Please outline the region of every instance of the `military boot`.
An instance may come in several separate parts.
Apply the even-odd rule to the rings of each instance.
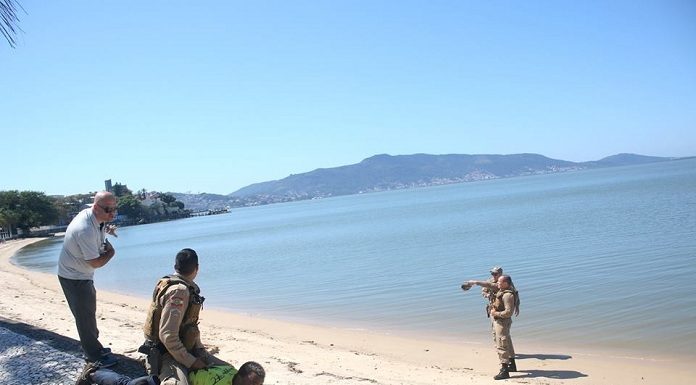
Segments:
[[[100,364],[97,362],[88,362],[83,369],[81,373],[77,379],[75,385],[92,385],[92,381],[89,375],[94,372],[100,368]]]
[[[508,366],[508,371],[511,372],[516,372],[518,371],[516,365],[515,359],[513,357],[510,361],[510,363]]]
[[[495,376],[494,377],[495,380],[507,379],[510,378],[508,364],[501,364],[501,368],[499,373]]]

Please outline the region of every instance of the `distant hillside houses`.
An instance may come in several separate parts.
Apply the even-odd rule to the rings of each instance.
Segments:
[[[171,193],[193,210],[200,210],[229,207],[252,206],[328,197],[450,184],[532,175],[564,172],[595,168],[621,166],[677,160],[672,158],[645,156],[634,154],[618,154],[595,161],[585,162],[575,162],[553,159],[538,154],[525,153],[507,155],[485,154],[456,154],[434,155],[428,154],[396,155],[380,154],[365,159],[355,164],[330,168],[321,168],[301,174],[293,174],[283,179],[257,183],[247,186],[227,195],[209,194],[191,194]]]

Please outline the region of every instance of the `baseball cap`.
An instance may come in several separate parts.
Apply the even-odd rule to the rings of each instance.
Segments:
[[[494,267],[490,269],[490,273],[493,274],[493,273],[498,274],[502,274],[503,270],[502,267],[498,266],[494,266]]]

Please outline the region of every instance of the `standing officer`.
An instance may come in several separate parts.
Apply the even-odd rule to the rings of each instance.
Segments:
[[[490,318],[490,309],[495,300],[495,295],[498,290],[497,282],[498,278],[502,275],[503,271],[502,267],[498,266],[495,266],[489,270],[491,277],[484,282],[480,283],[482,296],[486,299],[487,302],[485,308],[485,312],[488,318]],[[467,281],[462,286],[463,291],[469,290],[475,283],[480,281]],[[496,345],[496,337],[493,322],[491,322],[491,333],[495,348]]]
[[[199,315],[204,299],[200,294],[200,289],[194,281],[199,271],[198,256],[194,250],[186,248],[178,252],[175,259],[175,274],[166,276],[159,280],[154,290],[152,300],[144,328],[146,341],[140,349],[147,349],[148,356],[146,363],[149,374],[158,375],[164,385],[188,385],[188,375],[190,371],[217,365],[229,365],[206,351],[200,339],[198,324]]]
[[[483,286],[481,290],[483,296],[488,302],[486,306],[486,311],[487,317],[490,317],[489,310],[490,312],[490,305],[492,305],[495,300],[495,295],[498,290],[497,284],[498,278],[503,274],[503,270],[501,266],[496,266],[490,269],[490,273],[491,277],[486,281],[489,285]]]
[[[492,320],[494,339],[495,345],[501,365],[501,371],[493,378],[497,380],[510,378],[509,373],[517,371],[515,359],[515,354],[510,332],[512,321],[512,315],[519,315],[519,295],[514,287],[511,277],[507,275],[499,275],[497,283],[497,290],[495,294],[493,303],[490,305],[488,313]],[[468,281],[466,284],[471,286],[476,285],[492,289],[492,285],[486,281]]]
[[[82,348],[89,362],[100,362],[102,366],[111,366],[117,363],[116,357],[110,353],[110,349],[104,348],[98,339],[99,335],[96,318],[96,292],[93,282],[93,277],[95,269],[105,266],[115,254],[114,248],[106,238],[106,234],[115,235],[115,226],[106,224],[114,219],[117,209],[117,199],[111,192],[103,191],[95,195],[92,207],[83,210],[75,216],[67,228],[58,263],[58,273],[59,281],[75,321]]]

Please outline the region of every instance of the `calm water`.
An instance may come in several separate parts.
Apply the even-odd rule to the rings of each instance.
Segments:
[[[561,351],[574,347],[619,349],[638,356],[669,353],[696,355],[696,250],[696,159],[665,163],[489,181],[238,209],[231,213],[120,229],[114,242],[118,255],[94,277],[98,288],[148,297],[157,278],[172,271],[174,253],[185,246],[196,249],[202,258],[199,279],[209,306],[270,318],[403,333],[413,332],[462,341],[489,341],[489,327],[484,314],[484,303],[477,289],[462,293],[458,286],[468,278],[486,279],[489,267],[500,264],[511,274],[522,298],[521,315],[514,320],[513,335],[521,352],[525,340],[554,345]],[[62,240],[58,238],[24,249],[15,259],[30,269],[54,272]]]

